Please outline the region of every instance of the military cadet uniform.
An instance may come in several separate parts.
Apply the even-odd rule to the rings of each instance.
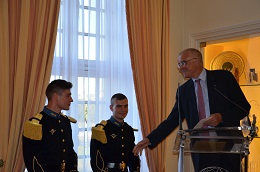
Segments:
[[[140,159],[132,153],[132,151],[135,145],[134,129],[125,122],[123,123],[119,123],[112,117],[106,121],[104,120],[99,124],[92,128],[92,135],[90,147],[91,165],[93,172],[129,172],[127,171],[134,172],[140,172]]]
[[[52,111],[46,107],[44,107],[43,111],[27,121],[24,126],[23,139],[23,153],[25,164],[27,168],[28,172],[77,172],[77,155],[73,148],[72,131],[69,117],[62,114],[58,114]]]

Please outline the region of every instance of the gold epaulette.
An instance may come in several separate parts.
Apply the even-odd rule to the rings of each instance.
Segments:
[[[24,127],[23,135],[27,138],[34,140],[41,140],[42,138],[42,126],[43,125],[39,124],[41,119],[42,119],[42,114],[37,114],[32,118],[31,122],[30,120],[28,120],[25,122]]]
[[[72,117],[64,115],[63,113],[60,113],[61,115],[66,117],[71,121],[69,122],[76,123],[77,123],[77,120]]]
[[[99,125],[98,123],[96,127],[92,127],[92,139],[94,139],[101,142],[101,143],[106,144],[107,142],[106,133],[105,135],[105,130],[103,129],[104,127],[107,123],[108,122],[104,120],[103,119]]]

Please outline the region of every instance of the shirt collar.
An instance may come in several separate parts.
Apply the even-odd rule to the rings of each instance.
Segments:
[[[113,116],[111,116],[111,118],[108,120],[110,121],[115,125],[119,127],[122,127],[124,125],[124,121],[123,123],[118,122],[117,120],[113,118]]]
[[[204,67],[201,73],[198,78],[192,78],[192,79],[194,82],[199,79],[204,81],[205,83],[206,81],[206,71]]]
[[[50,116],[54,118],[59,118],[60,116],[61,115],[47,108],[47,106],[44,106],[43,112]]]

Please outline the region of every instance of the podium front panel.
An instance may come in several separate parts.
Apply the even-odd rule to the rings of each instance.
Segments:
[[[231,153],[240,154],[245,152],[245,138],[243,135],[242,131],[238,129],[237,128],[217,128],[203,129],[189,130],[185,130],[181,133],[178,133],[178,134],[175,140],[175,144],[173,150],[176,154],[179,150],[181,145],[183,147],[184,153]]]

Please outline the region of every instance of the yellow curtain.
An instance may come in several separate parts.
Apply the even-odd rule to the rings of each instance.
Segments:
[[[132,68],[137,99],[138,108],[140,116],[141,126],[143,137],[147,136],[150,132],[158,126],[168,115],[166,106],[168,98],[168,92],[169,86],[168,82],[169,76],[169,0],[126,0],[126,6],[127,22],[129,42]],[[164,163],[165,153],[165,143],[163,142],[154,149],[150,150],[146,149],[146,154],[149,170],[152,172],[165,171]]]
[[[4,160],[5,164],[2,170],[6,172],[15,171],[15,172],[24,171],[24,167],[22,151],[22,134],[24,121],[38,112],[41,111],[45,102],[45,88],[49,82],[51,71],[56,37],[60,0],[28,0],[24,1],[18,0],[1,0],[0,5],[0,53],[0,107],[0,138],[0,159]]]

